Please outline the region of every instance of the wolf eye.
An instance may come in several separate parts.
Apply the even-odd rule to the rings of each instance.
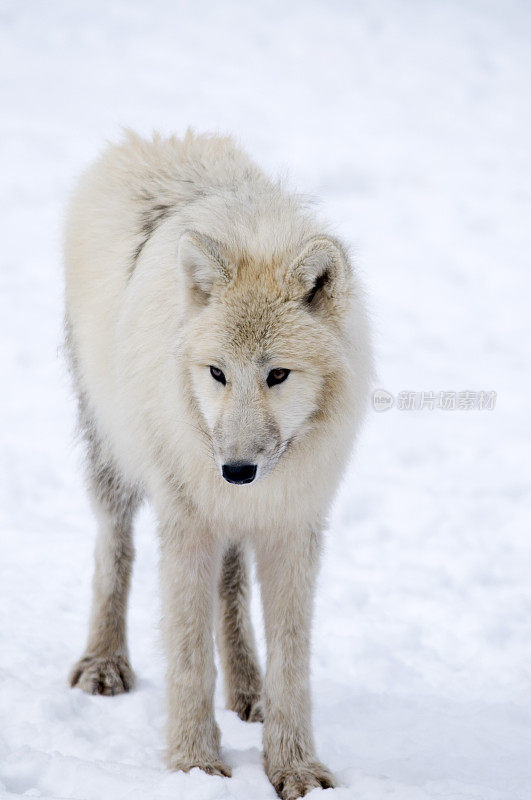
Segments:
[[[288,369],[277,368],[270,371],[267,378],[267,383],[269,387],[279,384],[285,381],[291,371]]]
[[[226,385],[226,379],[224,373],[219,369],[213,366],[210,366],[210,372],[213,378],[224,385]]]

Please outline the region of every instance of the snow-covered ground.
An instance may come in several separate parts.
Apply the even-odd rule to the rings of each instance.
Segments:
[[[152,800],[160,798],[260,800],[275,797],[260,765],[261,726],[242,723],[216,699],[225,757],[233,767],[233,779],[167,773],[163,768],[164,668],[158,631],[157,547],[152,513],[144,508],[137,524],[137,557],[130,615],[130,642],[140,686],[131,696],[90,697],[66,687],[67,670],[82,650],[86,633],[94,533],[73,439],[74,404],[58,347],[61,339],[61,223],[66,198],[76,176],[123,123],[141,130],[183,131],[187,127],[234,132],[259,161],[274,173],[288,172],[291,185],[321,197],[324,212],[353,247],[370,296],[376,336],[380,386],[396,396],[402,391],[497,391],[495,410],[372,410],[331,519],[318,596],[313,664],[314,719],[318,751],[343,784],[331,797],[373,800],[527,800],[531,797],[531,625],[530,436],[531,10],[526,2],[377,2],[215,2],[2,0],[0,7],[1,342],[0,743],[0,795],[91,800]]]

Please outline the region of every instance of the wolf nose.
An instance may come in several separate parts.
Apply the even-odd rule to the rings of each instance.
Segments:
[[[240,462],[235,462],[222,465],[222,476],[229,482],[235,484],[246,484],[252,482],[256,475],[257,465]]]

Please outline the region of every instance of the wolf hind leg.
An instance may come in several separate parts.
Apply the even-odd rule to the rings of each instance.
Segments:
[[[87,645],[83,656],[72,668],[69,679],[71,687],[78,687],[87,693],[111,695],[129,691],[133,687],[135,678],[129,662],[126,632],[126,615],[131,573],[134,556],[132,533],[134,514],[141,500],[141,496],[137,489],[125,481],[111,458],[106,452],[92,424],[88,424],[82,414],[81,418],[88,449],[87,461],[90,496],[98,524],[95,552],[95,568],[92,587],[92,604]]]
[[[219,585],[219,593],[217,623],[217,641],[224,673],[227,708],[235,711],[243,721],[263,721],[263,713],[261,701],[262,681],[256,650],[249,609],[249,584],[246,554],[242,546],[238,544],[232,544],[226,550],[223,556]]]

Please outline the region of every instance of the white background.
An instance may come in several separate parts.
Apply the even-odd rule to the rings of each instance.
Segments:
[[[366,282],[375,332],[379,385],[396,395],[400,390],[496,390],[495,411],[371,411],[331,518],[319,588],[312,665],[317,750],[342,782],[332,797],[367,800],[528,800],[531,796],[531,562],[529,480],[531,174],[530,165],[530,6],[523,2],[240,2],[71,2],[1,1],[0,6],[1,343],[0,740],[0,795],[103,800],[172,798],[258,800],[275,797],[261,767],[261,726],[242,723],[215,697],[225,759],[233,766],[233,779],[167,773],[163,768],[164,670],[158,625],[157,548],[153,516],[146,507],[138,518],[136,563],[130,616],[131,652],[140,685],[129,697],[91,697],[66,688],[66,674],[84,647],[95,528],[83,489],[79,449],[74,443],[74,403],[60,352],[62,313],[61,231],[65,202],[77,176],[123,123],[141,131],[184,132],[185,127],[232,132],[269,172],[288,175],[291,186],[319,197],[323,213],[353,248],[357,267]]]

